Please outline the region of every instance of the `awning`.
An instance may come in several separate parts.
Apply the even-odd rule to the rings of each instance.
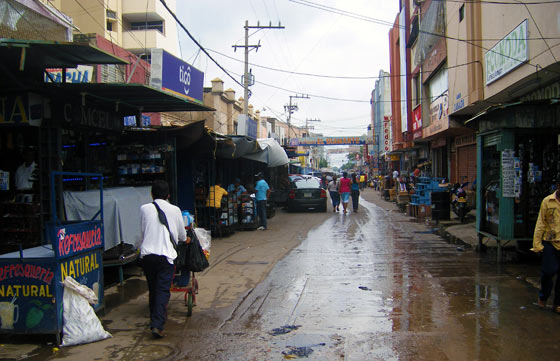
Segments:
[[[267,164],[269,168],[285,165],[289,163],[289,159],[285,151],[275,139],[271,138],[260,138],[257,140],[259,145],[262,150],[260,152],[243,156],[243,158],[259,161]]]
[[[129,62],[88,44],[83,44],[68,42],[40,41],[30,40],[12,39],[0,38],[0,55],[3,64],[8,64],[9,67],[16,65],[22,70],[29,67],[34,68],[74,68],[78,65],[103,64],[129,64]]]
[[[55,94],[62,99],[70,97],[82,96],[82,103],[102,106],[111,103],[115,105],[115,111],[122,112],[128,109],[130,110],[145,112],[200,111],[213,111],[214,109],[189,100],[143,84],[107,83],[46,83],[40,87],[46,90],[50,94]]]
[[[232,159],[236,159],[250,154],[254,154],[261,151],[261,148],[255,139],[247,136],[237,135],[227,135],[226,137],[230,138],[233,142],[235,146],[231,149],[222,147],[218,150],[217,156],[221,158]]]

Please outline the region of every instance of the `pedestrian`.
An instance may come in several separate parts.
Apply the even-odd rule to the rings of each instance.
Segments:
[[[177,256],[175,249],[171,242],[170,236],[176,242],[188,242],[181,210],[168,202],[169,196],[169,186],[167,182],[162,180],[157,180],[153,183],[151,191],[153,202],[142,205],[140,209],[142,231],[141,236],[140,257],[143,270],[148,284],[150,320],[150,330],[154,338],[162,338],[164,326],[167,318],[167,307],[170,297],[170,289],[174,275],[174,261]],[[161,210],[169,226],[165,227],[165,220],[160,219],[158,208]]]
[[[356,174],[352,174],[351,193],[353,209],[354,212],[358,212],[358,208],[360,192],[360,182]]]
[[[257,214],[259,218],[259,225],[258,230],[267,230],[267,217],[266,213],[267,201],[270,195],[270,189],[267,183],[264,179],[264,172],[259,172],[256,176],[258,180],[257,181],[255,186],[256,196],[256,200]]]
[[[331,199],[333,208],[333,212],[338,212],[339,210],[340,199],[339,188],[339,183],[337,180],[336,176],[333,176],[331,181],[328,184],[328,188],[327,186]]]
[[[392,173],[392,177],[394,181],[396,181],[399,175],[399,171],[395,169]]]
[[[359,187],[362,191],[365,188],[366,184],[366,178],[365,174],[362,173],[359,177]]]
[[[541,204],[534,232],[532,251],[538,253],[542,252],[541,285],[538,295],[538,306],[544,308],[553,288],[553,279],[556,274],[556,279],[554,287],[553,311],[560,314],[560,172],[556,177],[556,188],[555,192],[544,198]]]
[[[343,207],[343,213],[346,214],[351,190],[351,181],[348,177],[348,176],[347,172],[343,172],[343,176],[339,181],[339,190]]]

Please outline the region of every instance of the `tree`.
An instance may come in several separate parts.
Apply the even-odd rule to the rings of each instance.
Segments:
[[[321,158],[319,162],[319,168],[327,168],[328,166],[328,162],[325,158]]]

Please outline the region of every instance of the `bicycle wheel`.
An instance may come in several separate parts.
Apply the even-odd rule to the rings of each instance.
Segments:
[[[187,315],[189,318],[192,314],[193,304],[193,294],[190,292],[188,292],[187,299]]]

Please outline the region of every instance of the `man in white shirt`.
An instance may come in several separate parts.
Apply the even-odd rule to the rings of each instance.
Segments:
[[[29,190],[33,188],[33,173],[36,169],[36,164],[34,160],[35,154],[33,150],[29,148],[26,148],[23,153],[24,163],[19,166],[16,171],[15,178],[15,185],[17,190]]]
[[[173,264],[177,254],[169,236],[170,232],[174,242],[188,241],[182,215],[180,209],[168,202],[169,194],[169,187],[166,181],[159,180],[154,182],[151,190],[154,201],[165,214],[169,228],[169,233],[166,226],[160,222],[157,209],[152,202],[141,206],[142,243],[140,249],[140,254],[142,265],[148,284],[149,293],[150,327],[154,338],[163,338],[163,330],[167,317],[166,309],[170,298],[170,289],[173,279],[175,266]]]

